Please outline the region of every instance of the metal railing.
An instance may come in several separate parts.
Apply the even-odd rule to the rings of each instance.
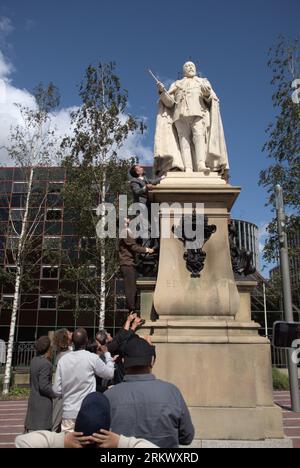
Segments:
[[[15,343],[14,342],[12,365],[15,368],[26,368],[30,367],[30,363],[32,359],[35,355],[35,342],[19,342]],[[288,360],[287,355],[287,349],[282,349],[276,348],[271,345],[272,363],[274,367],[283,368],[287,368],[287,364]],[[2,369],[5,365],[3,362]],[[7,342],[6,344],[6,350],[7,348]]]
[[[35,342],[15,342],[13,348],[12,367],[15,368],[26,368],[30,367],[30,363],[32,359],[35,355],[36,354],[35,347]],[[1,363],[2,368],[5,367],[5,363]],[[7,351],[7,346],[8,344],[6,342],[6,349]]]
[[[271,345],[272,361],[273,366],[279,368],[287,368],[288,364],[288,351],[287,349],[275,348],[275,347]]]

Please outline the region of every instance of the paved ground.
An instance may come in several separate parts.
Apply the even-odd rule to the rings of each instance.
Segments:
[[[0,448],[10,448],[15,447],[13,443],[16,436],[17,435],[22,433],[24,428],[24,421],[26,413],[27,403],[26,401],[0,401]]]
[[[23,432],[23,428],[27,405],[26,401],[0,401],[0,448],[13,448],[15,444],[13,444],[15,437]],[[275,392],[275,400],[283,409],[284,428],[286,436],[292,438],[294,446],[294,448],[300,448],[300,413],[293,413],[290,409],[290,397],[288,392]]]
[[[293,413],[290,408],[291,408],[290,396],[289,392],[275,392],[275,401],[278,405],[282,407],[283,411],[284,429],[286,436],[292,438],[293,442],[294,448],[300,448],[300,413]]]

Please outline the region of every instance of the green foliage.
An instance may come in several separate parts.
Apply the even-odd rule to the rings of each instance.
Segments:
[[[28,388],[27,388],[14,387],[10,389],[9,395],[12,397],[17,397],[28,398],[30,393],[30,389]]]
[[[300,54],[298,48],[298,41],[290,41],[281,36],[276,47],[270,49],[268,66],[272,70],[273,76],[271,83],[274,88],[274,92],[272,98],[274,107],[278,112],[274,123],[269,125],[267,132],[269,138],[263,149],[271,160],[270,166],[261,172],[259,181],[267,190],[269,196],[268,204],[275,208],[275,198],[274,193],[276,184],[280,184],[283,188],[284,202],[289,216],[287,226],[287,232],[291,235],[299,231],[300,217],[299,207],[300,203],[300,105],[292,101],[292,82],[300,76]],[[264,250],[264,256],[267,261],[277,260],[278,254],[277,243],[277,227],[274,219],[268,226],[269,237]],[[290,255],[299,255],[299,252],[290,251]]]
[[[81,166],[76,168],[68,168],[68,174],[67,183],[62,195],[64,199],[66,218],[73,223],[74,233],[78,240],[79,252],[64,251],[61,262],[64,266],[61,272],[61,278],[65,285],[60,291],[60,307],[64,308],[71,304],[76,316],[82,313],[100,310],[101,294],[101,257],[102,249],[105,248],[105,262],[106,304],[107,308],[113,308],[113,291],[114,279],[118,269],[118,239],[106,239],[103,244],[96,236],[96,229],[100,218],[95,211],[101,200],[98,183],[94,182],[101,175],[102,167]],[[133,161],[120,160],[107,163],[107,181],[106,200],[114,203],[117,211],[118,207],[118,196],[120,192],[129,196],[128,171]],[[81,300],[85,295],[93,297],[95,304],[91,307],[90,301]],[[55,258],[52,263],[56,263]]]
[[[36,100],[37,108],[32,108],[19,104],[15,104],[19,111],[24,124],[12,128],[10,138],[10,143],[6,148],[9,156],[19,167],[28,168],[35,166],[44,166],[53,164],[53,161],[57,163],[60,156],[58,152],[59,145],[58,140],[55,135],[55,130],[51,129],[50,121],[52,112],[55,111],[59,103],[59,92],[55,85],[49,83],[46,87],[41,83],[34,89],[34,95]]]
[[[63,275],[65,286],[60,292],[63,307],[68,303],[73,303],[76,316],[81,312],[90,312],[91,307],[98,312],[102,320],[106,308],[113,307],[113,292],[114,278],[118,269],[118,239],[99,239],[96,233],[97,225],[102,219],[97,208],[108,202],[113,203],[118,212],[118,194],[129,194],[128,173],[129,167],[135,162],[134,158],[127,160],[120,158],[120,149],[129,135],[139,129],[143,131],[145,125],[127,113],[127,105],[128,95],[126,90],[122,89],[120,81],[115,72],[115,63],[101,64],[96,67],[89,65],[79,89],[79,94],[82,101],[81,107],[71,114],[74,131],[74,137],[63,140],[62,149],[68,153],[63,163],[67,170],[67,184],[63,193],[66,217],[73,222],[78,242],[78,253],[74,255],[66,251],[61,263],[65,264]],[[91,306],[90,299],[85,301],[84,295],[92,297],[94,301],[94,307]]]
[[[51,81],[45,88],[43,84],[44,83],[40,83],[34,88],[33,92],[38,108],[40,112],[46,115],[58,107],[60,102],[60,94],[58,89]]]
[[[30,389],[28,388],[14,387],[13,385],[10,389],[9,394],[5,396],[1,395],[3,388],[3,380],[4,379],[0,378],[0,400],[19,400],[28,399],[30,393]]]
[[[115,73],[115,63],[101,64],[95,67],[91,65],[87,68],[85,75],[79,89],[79,94],[82,101],[81,107],[70,115],[75,129],[75,134],[73,138],[65,138],[62,148],[70,150],[70,156],[66,159],[73,165],[89,165],[96,166],[100,164],[108,164],[110,161],[118,159],[118,151],[128,136],[139,128],[143,131],[145,127],[144,123],[125,112],[127,106],[128,94],[126,90],[122,89],[119,79]]]
[[[273,389],[276,390],[289,390],[289,381],[288,377],[284,374],[278,369],[277,368],[273,368],[272,370],[273,384]]]

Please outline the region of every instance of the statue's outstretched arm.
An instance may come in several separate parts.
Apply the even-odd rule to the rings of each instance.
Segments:
[[[161,92],[160,90],[160,99],[165,106],[169,108],[172,108],[175,104],[174,94],[176,90],[176,85],[175,83],[170,87],[169,91],[166,91],[164,88]]]

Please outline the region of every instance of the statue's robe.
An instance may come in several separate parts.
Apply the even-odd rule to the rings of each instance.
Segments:
[[[165,105],[160,98],[158,109],[154,145],[154,167],[155,173],[161,175],[165,174],[169,171],[184,171],[184,166],[180,150],[177,132],[173,120],[175,106],[171,107]],[[208,104],[209,112],[208,141],[206,159],[206,166],[213,171],[224,171],[229,169],[229,165],[226,144],[218,99],[212,90],[211,96],[212,98]],[[172,95],[167,94],[167,99],[172,106]],[[205,84],[210,86],[208,80],[197,78],[198,81],[203,80]],[[169,93],[176,87],[176,82],[171,87]],[[194,152],[193,144],[191,141],[191,151]]]

